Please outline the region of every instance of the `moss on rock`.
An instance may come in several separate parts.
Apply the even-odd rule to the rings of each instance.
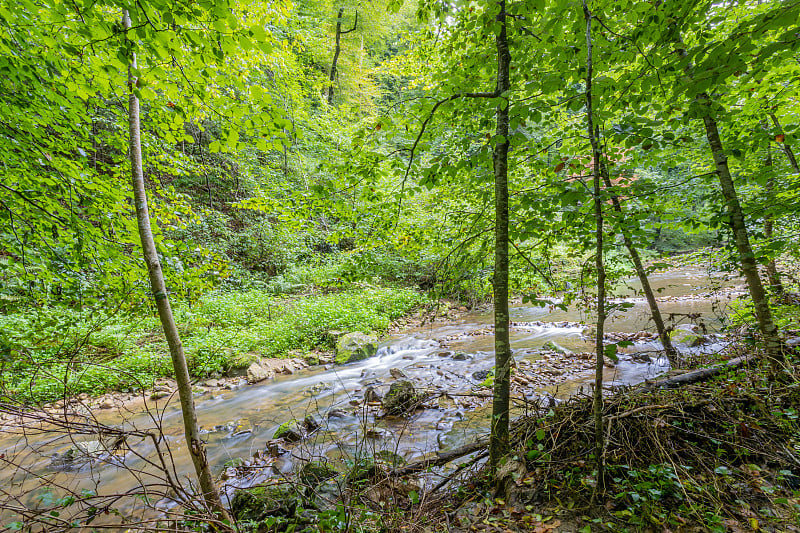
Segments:
[[[231,512],[238,521],[246,521],[259,522],[268,517],[278,517],[289,518],[293,517],[299,502],[299,497],[291,486],[285,485],[264,485],[251,488],[236,490],[231,502]]]
[[[336,341],[335,363],[340,364],[362,360],[371,357],[377,353],[377,337],[373,335],[369,335],[359,332],[353,332],[342,336]]]
[[[301,468],[298,473],[298,478],[301,484],[307,486],[315,486],[324,481],[334,477],[339,473],[337,471],[325,463],[317,461],[310,461]]]
[[[387,414],[398,415],[402,415],[407,414],[415,408],[419,401],[416,391],[412,383],[407,380],[401,380],[392,384],[388,392],[382,401],[383,407]]]

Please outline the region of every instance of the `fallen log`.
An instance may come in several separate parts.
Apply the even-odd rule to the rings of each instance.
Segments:
[[[434,456],[391,470],[388,475],[395,477],[402,476],[422,471],[430,467],[440,466],[471,453],[488,448],[489,443],[489,439],[482,439],[449,451],[443,452],[437,452]]]
[[[667,388],[674,388],[706,380],[726,371],[737,369],[756,359],[756,355],[749,355],[732,359],[726,362],[712,367],[700,369],[688,372],[669,378],[653,382],[649,382],[636,392],[648,392],[654,390]]]

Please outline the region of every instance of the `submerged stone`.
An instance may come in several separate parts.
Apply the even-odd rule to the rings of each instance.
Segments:
[[[552,341],[549,341],[544,344],[542,348],[545,350],[554,352],[559,354],[566,355],[571,355],[572,352]]]

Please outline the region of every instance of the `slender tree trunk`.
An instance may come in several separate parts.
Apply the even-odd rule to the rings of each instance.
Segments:
[[[496,111],[496,144],[493,153],[493,160],[495,187],[495,254],[494,277],[495,374],[490,442],[490,467],[494,471],[509,450],[510,396],[510,377],[512,357],[510,346],[509,329],[508,281],[509,269],[508,235],[509,231],[508,159],[509,145],[509,99],[505,94],[510,88],[510,69],[511,57],[507,38],[506,9],[505,0],[500,0],[498,4],[500,9],[496,19],[501,26],[496,38],[497,60],[497,93],[503,95]]]
[[[582,1],[586,24],[587,66],[585,94],[587,121],[587,130],[592,148],[593,195],[594,204],[596,245],[597,294],[596,349],[596,362],[593,405],[595,432],[595,455],[597,475],[596,491],[604,490],[604,431],[603,410],[604,324],[606,316],[605,305],[605,288],[606,274],[604,266],[603,245],[603,206],[601,182],[601,150],[598,135],[599,130],[594,123],[592,95],[593,65],[592,16],[585,0]]]
[[[640,281],[644,295],[650,308],[652,318],[666,354],[671,364],[675,365],[680,354],[672,343],[665,325],[640,256],[629,233],[622,223],[620,225],[620,230],[623,236],[623,241],[625,246],[629,253],[637,275]],[[612,189],[612,184],[605,164],[601,164],[601,172],[606,188]],[[617,194],[611,196],[613,206],[616,212],[622,215],[623,211]]]
[[[136,57],[133,53],[128,71],[129,113],[129,146],[132,171],[132,183],[140,238],[151,287],[162,326],[168,345],[174,369],[183,418],[186,441],[199,481],[205,503],[222,520],[227,520],[230,524],[230,518],[221,500],[215,485],[207,459],[204,444],[200,437],[196,416],[187,364],[177,328],[174,320],[160,263],[152,232],[144,180],[141,144],[139,100],[135,92],[136,80],[132,72],[136,67]],[[130,19],[126,10],[123,16],[123,23],[126,29],[130,29]]]
[[[329,105],[333,105],[334,91],[334,84],[337,74],[337,67],[341,49],[341,36],[356,30],[358,21],[358,11],[355,12],[355,19],[353,27],[350,30],[342,31],[342,21],[344,14],[344,7],[340,7],[338,11],[335,35],[335,46],[329,74],[329,82],[327,94],[327,101]]]
[[[779,296],[784,293],[784,289],[777,266],[775,258],[771,258],[766,265],[766,271],[768,282],[773,293]],[[765,238],[768,243],[773,239],[773,218],[768,209],[764,216],[764,232]],[[774,193],[775,181],[774,176],[770,175],[767,180],[765,190],[768,206],[771,206],[774,202]],[[772,155],[770,147],[768,145],[768,152],[764,164],[770,171],[773,164]]]
[[[783,350],[783,344],[771,315],[768,297],[764,289],[757,269],[757,265],[748,234],[743,213],[728,165],[728,160],[723,148],[717,123],[713,113],[711,97],[706,93],[699,93],[695,100],[704,106],[703,122],[719,181],[736,246],[742,271],[745,277],[750,295],[755,307],[755,311],[767,358],[770,362],[773,372],[777,372],[786,360]],[[675,40],[679,47],[676,51],[680,57],[685,58],[687,54],[681,36],[677,32]],[[684,68],[688,75],[692,77],[693,66],[689,63]]]
[[[720,185],[725,202],[742,270],[746,279],[750,295],[753,301],[761,335],[764,342],[766,355],[776,372],[784,362],[783,345],[771,314],[768,297],[764,289],[758,273],[756,260],[750,242],[743,213],[734,184],[720,137],[717,123],[712,113],[710,97],[706,94],[700,94],[697,99],[705,103],[705,114],[703,118],[708,142],[713,156]]]
[[[795,173],[800,174],[800,166],[798,166],[798,163],[794,153],[791,147],[783,141],[780,141],[779,143],[787,157]],[[782,133],[782,128],[778,118],[774,113],[770,113],[769,115],[773,123],[778,130],[778,131]]]

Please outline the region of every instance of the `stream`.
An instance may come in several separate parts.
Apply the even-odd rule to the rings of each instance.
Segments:
[[[484,310],[410,329],[384,339],[375,357],[342,366],[318,366],[234,390],[200,394],[194,399],[213,471],[224,479],[237,458],[244,458],[254,468],[228,476],[228,488],[251,485],[295,468],[297,457],[315,457],[338,461],[386,450],[410,462],[428,453],[454,448],[488,431],[489,407],[470,393],[490,394],[490,389],[479,386],[493,365],[492,313]],[[97,492],[119,493],[160,477],[144,459],[157,455],[151,441],[144,439],[127,442],[134,452],[68,467],[53,460],[53,454],[62,454],[78,441],[96,440],[97,436],[26,430],[9,426],[0,429],[0,453],[7,462],[0,474],[6,493],[25,493],[22,502],[35,506],[37,495],[24,489],[40,474],[70,490],[90,489]],[[593,317],[579,310],[516,305],[511,308],[513,354],[524,379],[514,389],[517,396],[563,399],[593,382],[592,360],[581,354],[592,351],[594,341],[583,336]],[[742,290],[740,280],[729,280],[696,267],[652,275],[651,282],[658,293],[662,315],[695,316],[712,333],[719,328],[726,304]],[[92,413],[101,422],[127,428],[152,428],[158,420],[171,451],[175,476],[185,481],[192,469],[184,443],[182,422],[177,397],[146,412],[109,410]],[[604,371],[608,386],[635,384],[669,370],[665,357],[641,356],[661,348],[658,341],[643,339],[622,351],[618,365]],[[398,376],[431,393],[431,400],[409,417],[381,417],[380,408],[363,401],[368,387],[384,394]],[[629,280],[630,288],[616,291],[620,300],[633,305],[625,311],[615,310],[606,325],[606,331],[630,333],[653,329],[646,301],[635,294],[639,284]],[[303,420],[310,415],[322,426],[308,438],[278,457],[268,457],[262,450],[280,425],[292,419]],[[711,335],[709,343],[694,348],[678,345],[683,352],[693,350],[716,351],[724,347],[724,339]],[[552,343],[573,355],[542,352],[545,343]],[[709,294],[710,286],[727,288],[717,294]],[[141,470],[137,477],[131,474],[130,468]]]

